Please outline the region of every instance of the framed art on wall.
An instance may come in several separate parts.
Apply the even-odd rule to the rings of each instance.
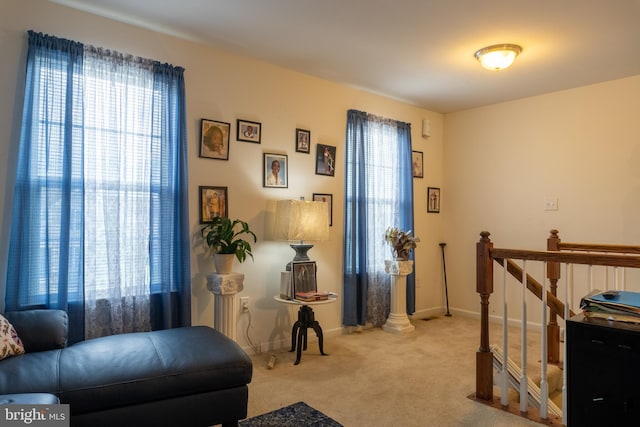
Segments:
[[[313,201],[319,201],[327,203],[327,205],[329,216],[329,226],[332,226],[332,198],[333,198],[332,194],[318,193],[313,193],[312,198]]]
[[[334,176],[335,172],[336,147],[322,144],[317,144],[316,155],[316,174],[323,175]]]
[[[237,140],[239,141],[250,142],[260,144],[261,142],[261,123],[257,122],[250,121],[238,119],[237,122]]]
[[[428,187],[427,192],[427,213],[440,213],[440,188],[432,187]]]
[[[229,143],[230,123],[223,122],[205,119],[201,119],[201,132],[200,151],[199,156],[205,158],[227,160],[229,159]]]
[[[310,154],[310,132],[311,131],[297,128],[296,131],[296,152],[300,152]]]
[[[265,187],[288,188],[288,155],[269,153],[264,153],[263,170],[263,178],[264,176],[263,186]]]
[[[227,187],[205,186],[200,186],[199,189],[200,213],[200,223],[203,224],[212,221],[214,217],[218,216],[223,217],[228,217],[228,202]]]
[[[417,151],[412,151],[412,160],[413,178],[424,178],[423,163],[423,152]]]

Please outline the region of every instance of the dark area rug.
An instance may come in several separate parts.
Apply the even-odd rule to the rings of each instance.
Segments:
[[[243,427],[338,427],[343,427],[342,425],[326,415],[302,402],[298,402],[288,406],[239,422],[239,425]]]

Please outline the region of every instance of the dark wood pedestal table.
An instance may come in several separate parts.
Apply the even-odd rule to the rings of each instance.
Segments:
[[[302,351],[307,349],[307,341],[308,329],[312,328],[315,332],[318,338],[319,349],[322,356],[327,356],[323,349],[323,333],[319,323],[315,318],[315,315],[311,306],[332,303],[336,301],[336,297],[333,296],[326,300],[314,301],[302,301],[285,299],[275,296],[274,299],[280,303],[300,306],[298,313],[298,320],[293,324],[292,331],[292,342],[290,352],[296,351],[296,360],[294,365],[298,365],[301,359]]]

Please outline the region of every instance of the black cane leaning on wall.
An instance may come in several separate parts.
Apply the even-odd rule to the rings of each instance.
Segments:
[[[445,290],[446,308],[446,312],[445,316],[446,316],[450,317],[451,315],[449,311],[448,292],[447,281],[446,264],[445,257],[445,253],[444,249],[446,245],[447,244],[443,242],[439,243],[439,244],[442,250],[442,259],[443,271]]]

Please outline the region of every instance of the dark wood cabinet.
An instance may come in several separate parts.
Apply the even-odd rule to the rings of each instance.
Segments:
[[[567,418],[569,427],[598,426],[640,426],[640,324],[612,321],[578,315],[568,320],[566,341],[567,349]]]

